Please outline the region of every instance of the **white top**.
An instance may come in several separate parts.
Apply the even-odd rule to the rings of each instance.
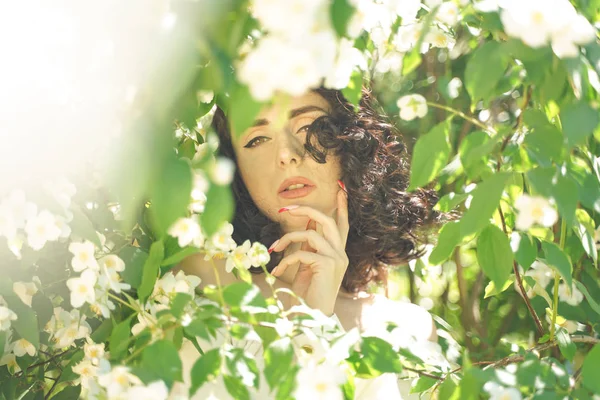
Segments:
[[[414,400],[419,399],[419,394],[410,394],[411,380],[401,379],[394,373],[386,373],[372,379],[365,379],[355,378],[355,399],[364,400],[394,400],[405,399]],[[190,372],[194,364],[200,355],[192,343],[186,338],[179,352],[182,362],[184,383],[175,383],[170,399],[177,399],[179,395],[186,397],[191,383]],[[227,391],[221,376],[217,378],[211,382],[207,382],[189,399],[194,400],[216,399],[223,400],[233,398]],[[231,344],[237,348],[244,348],[246,352],[252,355],[261,373],[264,368],[262,342],[252,340],[234,340]],[[253,399],[273,399],[275,394],[270,394],[265,377],[261,376],[258,391],[253,388],[248,388]],[[217,337],[210,343],[198,338],[198,343],[204,351],[221,346],[226,339],[223,330],[217,331]],[[401,327],[406,326],[408,332],[416,327],[414,316],[403,313],[403,324],[398,324],[398,320],[393,321]],[[371,313],[370,318],[383,326],[389,321],[389,309],[387,318],[376,313]],[[314,345],[314,341],[310,340],[302,333],[292,339],[300,348],[304,340]],[[331,319],[342,328],[339,320],[335,314]],[[418,306],[410,304],[405,304],[411,309]],[[369,331],[372,331],[373,324],[369,324]],[[429,398],[425,396],[420,398]],[[385,300],[389,300],[381,296]]]

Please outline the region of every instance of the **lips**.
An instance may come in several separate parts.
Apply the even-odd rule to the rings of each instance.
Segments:
[[[306,178],[299,176],[293,177],[287,179],[282,182],[278,189],[278,193],[280,197],[287,198],[293,198],[302,197],[308,194],[314,190],[317,186],[312,181]],[[293,185],[297,185],[302,184],[306,186],[290,190],[285,190]]]

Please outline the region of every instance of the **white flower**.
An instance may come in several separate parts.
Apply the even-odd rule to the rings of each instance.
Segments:
[[[90,393],[91,392],[97,392],[99,388],[96,381],[98,374],[98,367],[92,364],[89,359],[84,359],[74,366],[72,367],[72,371],[80,376],[82,389],[83,388],[88,390],[88,398]]]
[[[88,337],[84,346],[84,352],[86,359],[90,361],[94,365],[98,365],[101,358],[103,358],[105,351],[105,343],[95,343]]]
[[[0,359],[0,366],[6,365],[8,369],[9,373],[13,374],[17,373],[21,371],[21,369],[16,361],[16,356],[12,353],[7,353],[5,354]]]
[[[61,231],[57,225],[56,220],[53,214],[46,210],[42,210],[39,214],[28,219],[26,223],[25,229],[29,246],[35,250],[39,250],[43,248],[47,241],[54,241],[58,239],[61,233]]]
[[[564,302],[570,305],[575,306],[579,305],[582,301],[584,297],[582,293],[574,286],[570,289],[566,283],[561,283],[558,289],[559,295],[559,299]]]
[[[551,40],[552,49],[559,58],[577,57],[579,54],[579,45],[584,45],[594,40],[596,36],[596,30],[584,16],[577,14],[572,17],[572,22],[564,25],[563,28],[552,33]]]
[[[422,34],[423,30],[423,25],[420,23],[410,23],[412,24],[404,25],[400,26],[393,40],[393,43],[396,49],[401,52],[407,52],[412,49],[414,45],[418,42]]]
[[[205,204],[207,200],[206,193],[209,188],[209,184],[204,174],[200,171],[194,171],[193,176],[193,186],[191,194],[191,202],[189,208],[192,213],[202,213],[204,210]]]
[[[272,0],[254,0],[252,3],[252,11],[263,27],[273,33],[284,36],[299,35],[309,27],[313,26],[317,18],[317,14],[327,2],[323,0],[288,0],[284,1]]]
[[[416,19],[417,14],[421,8],[422,4],[420,0],[390,0],[389,2],[390,6],[395,8],[396,14],[402,18],[402,24],[405,24]]]
[[[329,74],[326,76],[324,85],[329,88],[338,89],[344,89],[348,84],[355,66],[359,65],[361,69],[365,70],[367,67],[365,58],[359,50],[355,48],[352,41],[344,38],[340,41],[339,52],[335,64],[330,70]]]
[[[169,235],[178,238],[178,245],[183,248],[191,243],[197,247],[201,247],[204,241],[204,237],[201,231],[200,225],[198,223],[195,218],[179,218],[168,230]]]
[[[313,360],[309,360],[309,362],[302,366],[297,375],[297,387],[293,398],[300,400],[328,400],[343,399],[343,395],[340,387],[346,380],[346,376],[341,370],[339,366],[328,363],[317,364]]]
[[[556,210],[552,207],[547,199],[539,196],[531,196],[524,194],[516,200],[515,205],[518,212],[515,224],[518,230],[528,230],[533,224],[537,223],[546,227],[551,227],[556,223],[558,216]]]
[[[68,279],[66,283],[71,293],[70,299],[71,305],[75,308],[79,308],[86,302],[92,304],[95,300],[95,293],[94,286],[97,280],[97,275],[93,270],[87,269],[82,273],[80,277]]]
[[[121,272],[125,270],[125,264],[123,260],[116,255],[112,254],[105,256],[98,260],[100,266],[105,268],[109,270],[112,270],[117,272]]]
[[[8,331],[11,326],[11,321],[17,320],[18,317],[16,313],[9,309],[1,296],[0,297],[0,331]]]
[[[490,400],[521,400],[522,398],[521,394],[518,389],[514,388],[507,388],[492,381],[487,381],[484,386],[484,390],[490,394]]]
[[[235,171],[235,163],[230,159],[226,157],[218,157],[210,170],[210,176],[212,181],[219,185],[227,185],[231,183],[233,179]]]
[[[96,288],[95,295],[95,299],[94,303],[90,304],[90,310],[100,317],[100,315],[106,318],[110,318],[110,311],[115,310],[116,307],[109,297],[109,287],[99,288],[101,289]],[[100,284],[106,284],[105,278],[101,277],[99,279]],[[125,284],[121,284],[117,283],[123,288]]]
[[[21,252],[23,245],[25,241],[25,236],[19,233],[14,236],[10,238],[7,238],[7,245],[9,249],[15,256],[20,261],[22,257]]]
[[[71,198],[75,195],[76,191],[76,187],[65,178],[61,177],[50,183],[45,184],[44,187],[55,199],[62,207],[66,209],[70,207],[71,202]]]
[[[86,321],[86,315],[80,315],[79,309],[75,309],[68,312],[61,308],[58,307],[54,309],[54,314],[50,321],[46,325],[45,330],[49,332],[52,336],[57,348],[62,348],[74,345],[75,340],[88,337],[91,332],[91,328]]]
[[[502,0],[478,0],[480,1],[475,2],[473,6],[475,10],[486,13],[498,11],[499,7],[499,2]]]
[[[537,260],[533,262],[530,268],[525,274],[525,276],[529,276],[533,277],[537,284],[539,284],[542,288],[546,288],[547,286],[553,278],[554,274],[551,268],[545,264]]]
[[[75,272],[80,272],[87,268],[98,270],[99,268],[97,261],[94,254],[95,252],[95,245],[91,242],[87,240],[83,242],[73,242],[69,244],[69,251],[74,255],[71,262],[72,267]]]
[[[167,387],[163,381],[156,381],[150,383],[146,386],[140,385],[134,386],[128,390],[126,397],[130,399],[157,400],[165,400],[169,397],[169,392]]]
[[[250,249],[247,254],[250,260],[252,266],[257,267],[262,265],[266,265],[270,260],[270,255],[266,247],[259,242],[255,242]]]
[[[10,192],[8,196],[0,203],[0,215],[7,212],[11,217],[12,225],[17,229],[23,228],[27,220],[33,217],[37,214],[37,206],[34,204],[26,200],[25,193],[21,190],[17,189]],[[1,215],[0,218],[0,234],[2,234],[2,226]]]
[[[131,385],[138,385],[142,383],[139,378],[131,373],[129,367],[120,366],[116,366],[109,372],[105,374],[99,375],[98,380],[99,384],[107,389],[107,394],[109,398],[118,396],[127,391]]]
[[[400,109],[400,116],[403,120],[410,121],[416,118],[423,118],[427,113],[428,109],[425,98],[418,94],[412,94],[401,97],[397,101],[397,105]]]
[[[32,300],[33,296],[37,293],[38,289],[35,283],[31,282],[13,282],[13,290],[21,300],[22,302],[31,307]]]
[[[31,343],[25,339],[21,338],[12,343],[11,347],[13,352],[17,357],[21,357],[26,354],[30,354],[28,355],[33,356],[36,354],[36,350],[32,343]]]
[[[205,244],[207,250],[207,254],[205,257],[207,260],[213,257],[214,254],[225,253],[231,251],[236,248],[236,244],[231,236],[233,233],[233,226],[229,223],[224,223],[220,230],[213,235]]]
[[[62,238],[69,238],[72,232],[71,228],[68,224],[69,220],[66,218],[59,215],[54,216],[56,220],[56,224],[61,233],[60,233],[59,237]]]
[[[275,329],[279,336],[283,337],[288,336],[289,336],[293,333],[294,327],[294,323],[288,319],[286,318],[277,318],[275,322]]]
[[[454,2],[449,1],[441,4],[435,16],[436,19],[450,26],[453,26],[457,24],[461,17],[459,8]]]
[[[424,46],[428,43],[434,47],[441,48],[447,48],[451,50],[454,46],[455,42],[454,38],[447,33],[436,26],[431,26],[424,38]]]
[[[201,281],[201,279],[194,275],[186,275],[181,269],[175,276],[172,271],[168,272],[156,282],[152,295],[155,299],[157,301],[163,304],[168,304],[171,297],[172,297],[177,293],[186,293],[192,296],[194,295],[194,291]]]
[[[230,273],[235,268],[245,269],[249,269],[252,265],[251,259],[248,257],[247,253],[250,249],[250,241],[246,240],[241,246],[239,246],[233,250],[227,259],[226,264],[226,271]]]

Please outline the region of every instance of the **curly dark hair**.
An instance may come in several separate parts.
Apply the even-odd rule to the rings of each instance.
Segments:
[[[421,256],[423,252],[421,246],[428,237],[429,228],[439,224],[443,215],[432,209],[439,198],[434,190],[424,189],[408,192],[410,164],[406,147],[400,138],[399,133],[383,114],[375,111],[375,101],[369,90],[363,88],[363,95],[357,110],[338,90],[320,88],[313,90],[328,101],[331,107],[331,113],[316,119],[309,128],[304,148],[318,163],[325,163],[328,152],[332,151],[340,157],[342,178],[348,192],[349,232],[346,248],[349,264],[341,286],[350,293],[366,289],[370,282],[387,284],[388,265],[399,265]],[[248,240],[260,242],[268,246],[283,235],[279,224],[269,219],[256,207],[240,175],[236,172],[232,186],[236,204],[233,239],[238,243]],[[219,154],[236,161],[227,120],[224,111],[218,108],[213,119],[213,126],[220,139]],[[273,253],[266,269],[270,271],[281,261],[282,253]],[[261,268],[251,268],[252,273],[262,273]]]

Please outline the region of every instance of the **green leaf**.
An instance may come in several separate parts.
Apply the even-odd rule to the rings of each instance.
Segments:
[[[5,331],[0,331],[0,354],[5,354],[4,352],[5,348],[7,332]]]
[[[349,82],[346,88],[342,89],[342,93],[344,97],[354,105],[355,109],[357,109],[359,105],[362,96],[363,78],[363,73],[359,70],[355,69],[352,74]]]
[[[159,176],[155,176],[151,196],[151,214],[161,237],[171,226],[178,218],[185,216],[188,206],[190,202],[192,186],[192,174],[190,165],[188,160],[170,157],[165,163],[159,171]]]
[[[331,21],[334,28],[337,34],[340,38],[346,36],[347,32],[347,26],[355,11],[352,5],[346,0],[333,0],[330,7],[330,11]]]
[[[227,116],[230,126],[232,136],[238,137],[254,123],[255,119],[260,112],[264,104],[254,99],[250,93],[249,88],[245,85],[237,83],[231,94]]]
[[[207,200],[205,204],[205,209],[200,218],[202,227],[207,236],[210,237],[219,230],[223,223],[232,219],[235,207],[234,200],[230,188],[223,186],[212,184],[207,193]]]
[[[176,264],[188,257],[189,256],[201,252],[202,250],[196,247],[187,247],[166,258],[162,261],[161,266],[168,266]]]
[[[585,179],[579,190],[580,194],[580,200],[583,205],[589,208],[594,210],[595,212],[600,213],[600,183],[597,177],[593,174],[588,174]]]
[[[84,358],[84,354],[83,350],[79,350],[73,353],[67,364],[63,369],[63,372],[59,378],[59,382],[66,382],[74,380],[81,376],[72,371],[72,368],[80,362]]]
[[[54,312],[54,308],[49,298],[44,295],[40,292],[37,292],[32,299],[32,307],[35,311],[37,315],[38,321],[38,326],[44,327],[48,321],[52,318]]]
[[[420,52],[420,47],[416,45],[407,53],[406,53],[402,59],[402,76],[405,76],[409,74],[413,71],[421,64],[422,60]]]
[[[95,244],[98,248],[102,248],[102,243],[101,245],[100,239],[93,224],[84,212],[80,209],[78,205],[72,204],[70,208],[73,214],[73,220],[68,224],[71,228],[73,234],[82,238],[90,241]]]
[[[575,218],[575,211],[577,207],[579,197],[578,192],[578,187],[574,180],[567,176],[558,175],[556,181],[552,187],[552,191],[553,197],[556,202],[559,211],[561,215],[565,219],[569,226],[573,225]]]
[[[289,338],[284,338],[279,340],[272,342],[266,350],[264,354],[265,367],[264,368],[264,375],[267,381],[268,386],[272,390],[280,384],[288,372],[285,368],[282,368],[283,365],[291,365],[294,358],[294,352]]]
[[[266,307],[267,304],[258,287],[254,285],[243,282],[236,282],[226,286],[223,290],[223,297],[226,304],[232,307],[239,307],[251,305],[251,306]]]
[[[445,195],[438,201],[434,207],[434,209],[443,212],[448,212],[452,210],[459,204],[463,202],[469,195],[467,194],[457,194],[452,192]]]
[[[600,304],[596,302],[587,289],[581,282],[574,280],[575,284],[579,291],[583,294],[590,305],[591,308],[599,315],[600,315]]]
[[[125,270],[121,272],[121,276],[126,283],[130,284],[132,288],[137,289],[141,283],[145,264],[148,258],[148,254],[138,248],[131,246],[127,246],[119,253],[119,257],[125,262]]]
[[[415,379],[412,383],[410,391],[410,393],[419,393],[423,392],[427,390],[439,382],[439,380],[426,376],[420,376],[419,378]]]
[[[577,221],[573,227],[576,234],[580,240],[586,254],[593,260],[595,265],[597,266],[598,258],[598,250],[595,241],[595,222],[584,209],[576,209],[576,215]]]
[[[564,134],[569,148],[582,143],[590,135],[591,135],[600,122],[600,111],[593,109],[587,102],[580,102],[578,103],[568,105],[561,110],[560,117]]]
[[[443,383],[439,386],[438,393],[438,400],[448,400],[452,398],[454,393],[457,388],[457,386],[455,382],[449,377],[442,382]]]
[[[142,279],[137,291],[139,300],[143,304],[152,292],[159,273],[160,265],[164,255],[164,245],[161,239],[153,243],[150,248],[150,253],[143,266]]]
[[[491,139],[488,134],[482,131],[474,131],[465,137],[462,141],[459,148],[459,153],[462,165],[466,168],[471,166],[475,164],[483,162],[483,155],[478,152],[476,153],[474,150],[483,145]]]
[[[22,302],[18,296],[14,295],[4,295],[4,299],[8,304],[9,308],[19,317],[11,323],[12,328],[23,338],[30,342],[37,350],[40,344],[39,337],[39,331],[38,318],[36,313],[33,309]]]
[[[570,336],[566,330],[561,328],[556,333],[556,337],[560,351],[563,356],[570,361],[573,361],[577,349],[575,344],[571,340]]]
[[[410,176],[410,184],[407,190],[412,191],[427,184],[432,181],[447,163],[451,148],[448,137],[450,125],[450,118],[432,128],[428,133],[420,137],[417,141],[414,148]]]
[[[497,173],[478,184],[473,193],[473,198],[471,202],[470,207],[465,213],[460,223],[460,239],[472,234],[476,233],[483,228],[488,225],[490,219],[495,211],[498,207],[504,188],[505,184],[509,177],[508,173]]]
[[[52,397],[53,400],[69,400],[78,399],[80,398],[81,390],[81,385],[76,385],[78,386],[68,386]]]
[[[191,380],[192,380],[190,392],[190,397],[192,397],[201,386],[206,382],[212,380],[220,374],[220,369],[222,362],[222,358],[220,352],[220,348],[216,348],[208,351],[197,360],[191,370]]]
[[[561,276],[565,281],[570,288],[572,288],[573,279],[572,278],[572,273],[573,271],[571,262],[567,255],[555,244],[547,241],[542,241],[542,247],[544,251],[547,265],[553,267]]]
[[[481,99],[487,100],[487,96],[491,95],[498,82],[503,76],[508,64],[508,59],[504,53],[504,49],[500,42],[490,41],[485,43],[473,52],[467,63],[465,70],[465,86],[474,103]]]
[[[170,311],[176,318],[180,318],[185,308],[192,300],[192,296],[186,293],[180,292],[176,293],[170,303]]]
[[[557,161],[562,158],[563,148],[563,137],[560,131],[548,121],[544,113],[538,110],[527,109],[524,113],[523,121],[531,130],[525,137],[523,144],[530,152],[533,157],[543,166],[551,166],[553,161]]]
[[[398,356],[392,347],[391,344],[377,337],[364,337],[360,346],[362,358],[361,359],[361,366],[357,372],[366,373],[371,376],[377,376],[382,373],[391,372],[398,373],[402,371],[402,365]]]
[[[506,234],[499,228],[495,225],[491,224],[482,230],[477,241],[477,256],[478,262],[483,271],[488,278],[493,281],[496,287],[503,287],[509,276],[512,270],[514,260],[512,250]]]
[[[581,377],[584,386],[596,393],[600,393],[600,368],[597,367],[600,365],[600,344],[596,344],[589,352],[585,358],[583,362]]]
[[[250,400],[250,394],[246,386],[241,382],[239,378],[228,375],[223,375],[223,380],[225,384],[226,389],[233,399],[240,400]]]
[[[130,329],[131,321],[135,314],[133,314],[127,318],[116,325],[115,325],[113,330],[110,336],[109,345],[110,353],[112,360],[118,360],[122,358],[126,353],[128,347],[130,334]]]
[[[519,265],[521,265],[526,272],[530,267],[537,257],[537,248],[532,238],[526,233],[518,232],[513,232],[511,239],[511,247],[514,246],[512,249],[514,253],[515,258]]]
[[[170,389],[175,381],[182,381],[182,363],[176,347],[171,341],[165,340],[159,340],[144,349],[142,353],[142,359],[140,367],[147,371],[151,372],[156,378],[163,380]]]
[[[445,224],[440,230],[437,243],[431,254],[430,253],[429,261],[431,265],[439,265],[449,257],[460,242],[460,221],[453,221]]]
[[[514,276],[512,276],[507,280],[506,280],[502,286],[498,287],[495,285],[494,281],[490,281],[486,286],[484,293],[484,298],[486,298],[497,295],[503,292],[510,287],[514,282]]]
[[[526,175],[531,185],[539,194],[543,196],[548,198],[552,197],[552,191],[553,181],[556,170],[553,167],[547,168],[538,167],[527,172]]]

